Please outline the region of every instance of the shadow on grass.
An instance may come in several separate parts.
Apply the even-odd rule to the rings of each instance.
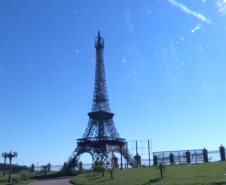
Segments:
[[[87,174],[89,175],[84,175],[84,177],[89,178],[91,178],[95,176],[93,175]]]
[[[29,177],[32,179],[38,179],[36,180],[40,179],[55,178],[60,177],[75,176],[80,174],[84,174],[83,173],[75,172],[67,172],[61,173],[63,172],[60,172],[56,173],[50,173],[48,174],[47,172],[47,174],[44,178],[43,174],[34,174],[36,175]]]
[[[149,180],[150,181],[144,184],[141,185],[147,185],[151,183],[158,182],[163,178],[157,178],[153,179]]]
[[[72,177],[73,176],[70,176],[66,177],[59,177],[49,178],[37,179],[37,181],[47,181],[48,179],[48,181],[60,179],[71,179]]]
[[[104,180],[98,182],[103,182],[111,180],[112,179],[108,179]]]
[[[102,178],[100,176],[98,177],[88,178],[91,180],[98,179]]]

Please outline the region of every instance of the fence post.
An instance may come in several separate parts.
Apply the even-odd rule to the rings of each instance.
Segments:
[[[195,149],[195,155],[196,165],[197,163],[197,154]]]
[[[187,151],[186,154],[187,163],[190,163],[191,162],[190,153],[191,152]]]
[[[120,149],[121,157],[121,165],[120,169],[122,170],[123,169],[122,158],[122,145],[120,145]]]
[[[136,155],[138,153],[137,146],[137,140],[136,143]]]
[[[83,164],[80,160],[79,165],[79,171],[82,172],[83,168]]]
[[[114,167],[114,169],[118,169],[119,168],[118,163],[118,158],[114,156],[116,155],[113,155]]]
[[[206,149],[205,148],[201,151],[203,152],[203,156],[204,162],[208,162],[208,153]]]
[[[164,151],[163,154],[163,163],[165,163],[164,155]]]
[[[127,169],[128,167],[128,146],[126,141],[126,149],[127,159],[126,161],[127,165]]]
[[[225,159],[225,149],[222,145],[219,147],[221,160],[222,161],[226,160]]]
[[[150,152],[149,139],[148,142],[148,149],[149,161],[149,168],[150,166]]]
[[[170,155],[169,154],[170,162],[170,163],[174,163],[174,154],[172,154],[172,151]]]
[[[141,165],[141,156],[138,155],[138,152],[135,157],[134,155],[134,157],[137,163],[137,167],[140,167]]]
[[[157,161],[158,157],[155,155],[153,157],[154,162],[154,166],[157,166]]]
[[[178,155],[179,165],[180,163],[180,154],[178,150]]]

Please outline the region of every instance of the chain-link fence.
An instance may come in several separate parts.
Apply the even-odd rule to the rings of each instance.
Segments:
[[[168,164],[173,163],[177,164],[184,163],[198,163],[209,162],[224,161],[226,155],[225,148],[221,145],[219,148],[219,150],[215,150],[209,151],[206,149],[205,148],[203,149],[187,150],[171,151],[153,152],[153,161],[154,165],[156,165],[160,162],[162,162]]]
[[[203,162],[203,154],[201,149],[198,149],[194,150],[188,150],[172,151],[154,152],[153,154],[154,158],[154,162],[163,162],[167,164],[170,163],[177,163],[175,164],[182,163],[188,163],[186,162],[194,163],[198,163]]]
[[[134,156],[139,155],[141,159],[141,166],[151,166],[153,164],[152,155],[152,140],[148,139],[150,140],[139,140],[131,141],[127,141],[127,147],[130,153]]]
[[[135,141],[127,141],[127,147],[132,156],[136,156],[138,154],[141,158],[141,166],[151,166],[156,165],[160,162],[163,162],[167,164],[173,163],[177,164],[184,163],[200,163],[207,162],[224,161],[225,159],[226,154],[225,149],[222,145],[219,147],[219,150],[215,150],[209,151],[206,149],[183,150],[175,151],[169,151],[153,152],[153,157],[152,154],[152,144],[151,140],[139,140]],[[31,169],[31,166],[23,166],[13,165],[12,167],[13,171],[17,171],[23,169]],[[63,165],[51,165],[50,170],[53,171],[59,171],[62,169]],[[45,165],[38,165],[38,164],[34,166],[34,171],[38,171],[42,172]],[[93,164],[89,163],[85,163],[85,161],[81,161],[83,162],[83,168],[87,170],[91,169]],[[122,166],[123,168],[127,168],[127,162],[123,157],[122,162]],[[119,155],[118,157],[118,161],[120,168],[121,166],[121,155]],[[4,164],[0,164],[0,171],[2,171],[4,167]],[[6,164],[6,165],[6,170],[10,169],[8,164]],[[77,168],[75,168],[75,170],[80,170]]]

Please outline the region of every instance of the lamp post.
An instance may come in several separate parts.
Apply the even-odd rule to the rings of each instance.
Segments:
[[[5,151],[4,155],[2,154],[3,157],[5,157],[5,159],[8,157],[10,161],[9,173],[9,177],[8,182],[12,182],[11,175],[11,168],[12,170],[11,162],[13,157],[17,157],[17,152],[13,152],[13,155],[10,150],[10,153],[6,153]]]
[[[4,167],[3,176],[5,176],[6,166],[6,160],[8,153],[4,152],[3,154],[2,152],[2,157],[4,157]]]

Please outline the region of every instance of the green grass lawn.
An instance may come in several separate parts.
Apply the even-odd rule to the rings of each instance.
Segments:
[[[43,178],[43,173],[41,172],[30,172],[29,175],[29,179],[24,181],[22,181],[20,180],[17,184],[16,182],[16,178],[20,176],[19,173],[20,172],[11,175],[13,182],[9,183],[8,184],[8,179],[9,175],[7,173],[5,177],[2,176],[3,172],[1,170],[0,172],[0,185],[27,185],[31,182],[36,181],[38,179],[43,179],[44,177]],[[61,174],[57,172],[47,172],[47,176],[44,178],[51,178],[65,176],[69,175],[70,176],[74,176],[78,174],[80,172],[71,172],[67,174]]]
[[[205,185],[208,184],[226,184],[226,161],[223,162],[219,162],[196,164],[189,164],[173,165],[167,166],[167,170],[163,172],[164,179],[160,178],[160,171],[156,169],[158,168],[153,166],[149,168],[150,167],[144,167],[131,169],[117,170],[115,171],[113,180],[111,178],[110,173],[105,172],[104,178],[101,174],[97,175],[98,174],[92,175],[90,171],[90,173],[83,174],[75,176],[71,181],[74,183],[83,184],[108,185],[146,185],[150,184],[163,185],[172,185],[201,184]]]
[[[18,183],[15,182],[16,180],[15,179],[20,176],[19,175],[18,173],[14,174],[11,175],[11,177],[13,181],[13,182],[9,183],[8,184],[8,179],[9,175],[7,173],[6,176],[3,177],[2,174],[4,173],[0,172],[0,185],[26,185],[30,183],[31,182],[35,181],[36,180],[31,178],[37,174],[35,173],[31,173],[31,175],[30,179],[23,181],[21,181]]]

